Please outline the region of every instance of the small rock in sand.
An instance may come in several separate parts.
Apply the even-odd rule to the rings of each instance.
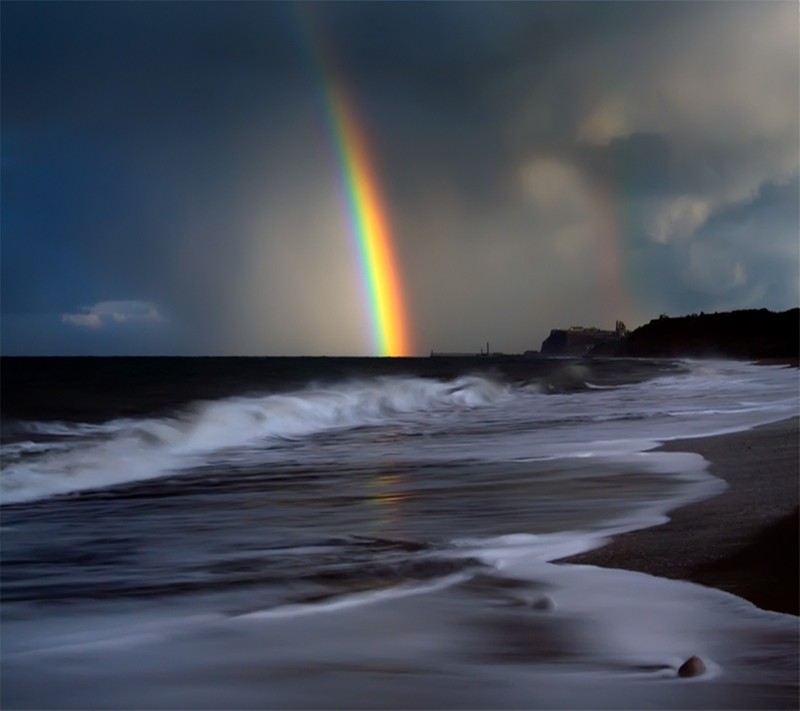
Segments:
[[[684,678],[689,677],[693,677],[701,675],[706,672],[706,667],[703,661],[697,656],[693,655],[684,662],[678,669],[678,676]]]
[[[536,610],[541,611],[551,611],[555,609],[555,604],[552,598],[547,595],[543,595],[531,602],[531,607]]]

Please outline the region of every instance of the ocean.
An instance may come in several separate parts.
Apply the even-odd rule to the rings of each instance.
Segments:
[[[1,440],[2,634],[0,702],[3,708],[117,709],[412,708],[797,708],[798,618],[764,610],[722,591],[632,572],[552,562],[598,546],[617,533],[658,524],[676,506],[713,496],[726,488],[698,454],[657,451],[659,442],[739,431],[799,414],[796,369],[720,361],[535,358],[3,358]],[[709,671],[698,678],[678,679],[676,668],[693,653],[704,658]]]

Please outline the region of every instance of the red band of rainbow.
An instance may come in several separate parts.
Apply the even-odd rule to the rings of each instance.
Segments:
[[[398,260],[395,252],[388,214],[383,201],[378,177],[371,163],[365,131],[358,119],[354,107],[334,69],[335,65],[320,34],[315,31],[314,21],[308,6],[294,2],[291,6],[301,42],[314,62],[314,77],[320,91],[325,119],[335,151],[336,161],[346,205],[347,216],[365,301],[365,306],[374,353],[383,356],[409,356],[413,349],[410,337]]]
[[[370,163],[364,131],[356,121],[355,114],[341,87],[329,80],[326,84],[325,98],[336,151],[337,161],[343,183],[351,229],[357,249],[359,267],[365,286],[375,350],[378,355],[393,356],[410,355],[411,347],[398,262],[393,246],[389,220],[382,198],[377,177]]]

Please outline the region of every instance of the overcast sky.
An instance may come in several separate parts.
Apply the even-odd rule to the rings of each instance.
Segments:
[[[371,354],[371,341],[337,164],[320,98],[324,69],[315,63],[312,42],[323,42],[355,104],[389,213],[416,353],[438,350],[476,351],[488,340],[500,352],[536,350],[551,328],[582,324],[611,328],[618,317],[633,327],[660,315],[748,308],[783,310],[800,304],[798,227],[799,73],[797,2],[377,3],[58,3],[2,2],[2,351],[6,354]]]

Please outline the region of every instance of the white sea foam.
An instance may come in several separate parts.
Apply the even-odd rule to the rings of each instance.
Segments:
[[[309,605],[270,603],[268,584],[253,590],[243,599],[222,593],[70,602],[69,614],[59,605],[14,606],[4,624],[5,694],[30,707],[51,706],[66,698],[74,707],[174,705],[190,706],[308,708],[336,700],[340,706],[431,707],[582,708],[708,708],[788,706],[796,699],[796,670],[786,666],[797,654],[797,619],[763,611],[727,593],[632,572],[551,563],[558,558],[583,551],[622,531],[654,524],[680,503],[710,495],[725,484],[706,473],[707,463],[696,454],[652,451],[661,440],[739,430],[797,414],[797,371],[725,363],[705,364],[690,373],[618,388],[549,395],[535,387],[506,387],[482,378],[464,378],[444,383],[411,378],[374,380],[263,397],[235,398],[198,404],[173,418],[115,420],[100,424],[35,424],[36,435],[55,439],[8,445],[2,485],[4,503],[161,476],[168,472],[237,455],[256,462],[440,461],[513,462],[578,458],[582,466],[531,467],[531,476],[555,477],[569,498],[571,480],[623,471],[675,477],[681,485],[642,494],[637,504],[554,533],[485,535],[461,533],[457,518],[444,529],[455,544],[412,554],[476,558],[495,569],[481,568],[481,575],[512,579],[522,586],[459,585],[474,569],[372,591],[349,593]],[[161,572],[179,558],[191,558],[190,540],[211,549],[194,524],[207,525],[206,512],[198,512],[189,535],[166,538],[176,523],[169,510],[162,518],[118,517],[124,539],[149,534],[158,544],[145,584],[161,582]],[[697,679],[677,679],[677,667],[692,654],[701,656],[710,671]],[[502,601],[509,590],[534,600],[544,590],[554,604],[547,610]],[[210,537],[219,548],[197,566],[205,574],[227,542],[222,528]],[[34,526],[22,538],[40,541],[35,517],[19,510],[14,526]],[[324,549],[302,536],[290,555],[309,557]],[[266,536],[261,517],[245,523],[246,541]],[[88,586],[87,568],[75,565],[77,581]],[[321,509],[304,507],[297,529],[304,534],[307,512]],[[536,486],[519,489],[520,497],[536,498]],[[47,524],[54,525],[70,507],[66,503]],[[523,532],[528,518],[509,522]],[[257,565],[272,565],[261,550]]]
[[[240,397],[200,403],[172,418],[117,419],[104,423],[27,423],[33,433],[53,436],[51,441],[16,442],[3,446],[2,503],[6,504],[154,478],[202,464],[228,459],[281,463],[280,443],[293,442],[292,459],[317,463],[319,458],[361,464],[391,457],[398,461],[529,461],[576,457],[628,456],[654,447],[657,442],[740,430],[796,414],[798,409],[796,370],[725,362],[702,362],[689,373],[611,389],[597,388],[566,394],[547,394],[535,386],[511,386],[476,376],[444,381],[407,377],[387,377],[256,397]],[[340,437],[336,442],[306,447],[301,443],[317,434],[334,432]],[[388,438],[363,435],[364,427],[393,432]]]
[[[235,619],[244,621],[259,620],[282,619],[301,616],[334,612],[395,600],[411,596],[421,595],[446,589],[466,580],[472,576],[468,573],[459,573],[438,578],[431,582],[412,584],[401,584],[381,590],[350,594],[326,602],[311,604],[293,604],[236,615]]]
[[[453,542],[458,551],[457,555],[478,559],[499,569],[505,570],[521,559],[529,562],[547,563],[582,553],[601,546],[614,535],[667,522],[667,512],[688,504],[714,496],[727,488],[725,481],[707,474],[708,462],[698,454],[685,452],[639,452],[627,456],[597,456],[597,476],[635,463],[635,470],[641,474],[667,474],[682,481],[682,486],[677,488],[671,496],[662,496],[650,501],[641,501],[637,507],[613,518],[606,519],[602,525],[590,530],[571,530],[545,534],[514,533],[490,538],[460,539]],[[582,472],[576,476],[592,476]],[[569,477],[561,477],[564,482]]]
[[[323,432],[387,424],[405,415],[464,411],[500,403],[513,397],[511,389],[486,378],[461,377],[447,382],[416,378],[379,378],[369,381],[348,383],[328,388],[311,388],[291,393],[199,403],[180,417],[160,419],[120,419],[97,425],[82,423],[28,423],[31,432],[55,435],[62,439],[52,443],[19,442],[6,445],[3,452],[4,462],[23,452],[45,452],[41,456],[10,464],[2,472],[2,503],[16,503],[54,495],[152,478],[198,463],[199,457],[255,445],[268,446],[282,440],[298,440]]]
[[[499,587],[458,588],[466,575],[452,576],[427,584],[348,596],[326,604],[278,608],[237,616],[191,614],[175,620],[162,608],[151,621],[129,612],[23,623],[12,621],[7,632],[17,647],[3,652],[10,685],[34,707],[48,706],[59,692],[74,704],[111,706],[121,698],[133,706],[168,705],[178,688],[182,706],[300,708],[321,706],[333,697],[341,707],[360,708],[368,689],[370,706],[384,708],[484,707],[489,708],[790,708],[796,693],[796,672],[780,662],[797,654],[797,623],[793,616],[764,612],[730,594],[681,581],[665,580],[639,573],[582,566],[551,565],[535,557],[515,556],[499,574]],[[498,603],[504,577],[530,582],[532,593],[545,587],[555,606],[548,610]],[[692,654],[702,657],[708,672],[694,679],[678,679],[678,667]],[[498,536],[494,543],[523,548],[535,541],[535,536]],[[24,634],[35,623],[37,640]],[[37,683],[46,668],[48,684]]]

